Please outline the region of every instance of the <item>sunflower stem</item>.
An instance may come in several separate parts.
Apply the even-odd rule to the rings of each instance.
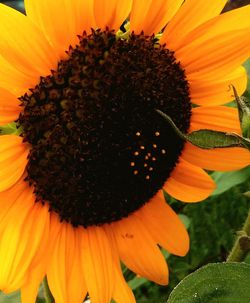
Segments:
[[[230,254],[229,255],[227,259],[227,262],[240,262],[244,261],[244,260],[249,252],[250,252],[250,212],[249,210],[248,216],[244,224],[242,231],[240,231]]]
[[[55,301],[49,288],[48,281],[47,282],[47,278],[46,276],[43,280],[42,284],[44,293],[45,302],[48,303],[55,303]]]

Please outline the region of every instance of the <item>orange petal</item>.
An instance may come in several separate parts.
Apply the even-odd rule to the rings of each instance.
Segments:
[[[10,135],[2,135],[0,138],[0,192],[5,190],[9,188],[17,182],[21,177],[25,169],[27,162],[27,158],[29,151],[26,144],[22,144],[22,138],[18,136]]]
[[[232,72],[231,72],[224,76],[220,77],[214,76],[211,78],[206,76],[202,71],[196,74],[188,75],[187,76],[188,81],[190,85],[190,95],[193,103],[203,106],[211,106],[224,104],[229,102],[235,99],[232,89],[232,85],[236,88],[238,95],[242,95],[246,89],[247,85],[247,74],[245,68],[240,66]]]
[[[186,0],[176,15],[168,25],[164,32],[162,39],[162,43],[166,43],[168,48],[176,50],[178,45],[183,39],[186,35],[201,24],[214,17],[220,14],[227,1],[228,0],[204,1],[190,0]]]
[[[10,92],[7,90],[3,88],[0,88],[0,125],[3,125],[11,122],[17,119],[21,111],[21,107],[19,105],[20,102],[18,100],[15,95],[14,95]]]
[[[71,44],[73,47],[79,41],[76,35],[81,35],[85,29],[89,33],[91,28],[95,28],[95,24],[93,6],[94,0],[76,0],[72,1],[64,0],[59,0],[55,1],[45,0],[41,1],[25,0],[25,6],[28,18],[29,18],[40,27],[48,39],[53,46],[54,50],[57,54],[58,58],[63,58],[66,56],[65,52]]]
[[[8,214],[9,212],[12,208],[16,201],[22,193],[26,191],[27,189],[28,184],[21,178],[18,182],[7,190],[2,192],[0,192],[0,199],[1,203],[0,214],[0,222],[4,222],[3,221]],[[4,224],[0,224],[0,236],[2,231],[5,227]]]
[[[114,299],[116,303],[136,303],[135,298],[131,289],[128,285],[123,276],[119,257],[116,243],[112,229],[111,225],[106,223],[103,227],[109,239],[109,240],[111,247],[113,256],[114,270],[114,279],[115,283],[114,284],[113,299]]]
[[[113,231],[117,244],[120,257],[125,264],[133,271],[141,276],[145,277],[159,284],[164,285],[168,284],[168,269],[165,260],[156,244],[147,230],[140,220],[134,215],[130,215],[130,217],[121,220],[112,224]]]
[[[49,224],[47,224],[46,229],[43,234],[42,240],[39,249],[29,267],[28,272],[28,276],[25,283],[21,289],[21,294],[22,302],[29,303],[35,303],[37,295],[40,284],[47,272],[48,264],[50,260],[52,253],[54,252],[56,239],[58,238],[61,227],[61,223],[57,215],[53,212],[49,212],[50,218]]]
[[[183,0],[160,0],[156,1],[148,0],[134,0],[130,18],[130,30],[135,32],[135,33],[139,34],[143,31],[147,35],[157,34],[169,21],[174,15],[178,10],[183,2]]]
[[[9,63],[0,55],[0,64],[1,68],[0,79],[0,86],[1,94],[3,91],[3,95],[5,95],[4,90],[7,90],[13,94],[14,96],[19,97],[24,94],[28,90],[26,89],[33,87],[36,83],[37,85],[37,77],[30,77],[19,71],[13,66]]]
[[[4,125],[11,122],[15,121],[18,117],[20,113],[20,109],[13,109],[13,107],[3,106],[5,107],[0,106],[0,125]]]
[[[197,107],[192,109],[192,115],[190,127],[189,132],[192,132],[201,129],[210,129],[220,131],[241,133],[241,130],[239,120],[238,109],[225,106],[212,106],[210,107]]]
[[[182,154],[182,158],[187,161],[202,168],[210,170],[226,171],[237,170],[249,165],[250,165],[250,152],[243,148],[220,148],[209,150],[201,149],[189,143],[186,143],[184,150]]]
[[[17,198],[18,198],[25,188],[18,186],[20,182],[19,180],[14,186],[7,190],[3,192],[0,192],[0,199],[1,203],[0,214],[0,222],[6,217],[11,209]],[[0,235],[1,233],[1,232],[5,227],[6,226],[0,225]]]
[[[81,245],[80,247],[81,255],[81,261],[87,288],[92,303],[109,303],[112,297],[114,286],[114,277],[112,253],[110,244],[107,236],[102,227],[93,227],[95,226],[84,229],[79,229]]]
[[[25,282],[27,275],[29,266],[40,248],[40,243],[42,242],[43,236],[49,221],[49,214],[48,209],[41,204],[35,204],[35,198],[33,194],[33,189],[29,187],[26,182],[26,188],[24,189],[10,208],[8,213],[1,221],[1,225],[5,227],[1,234],[0,245],[0,260],[1,264],[0,273],[0,288],[6,292],[10,292],[19,289]]]
[[[71,224],[61,223],[62,227],[60,232],[58,236],[55,241],[54,249],[52,253],[47,275],[50,289],[54,297],[56,302],[67,303],[79,303],[83,302],[87,292],[86,287],[84,281],[82,269],[81,270],[79,239],[76,235],[78,230],[70,225]]]
[[[240,8],[232,10],[226,13],[221,14],[202,24],[193,30],[194,31],[189,32],[187,36],[179,42],[179,48],[185,47],[189,44],[194,42],[194,41],[202,39],[207,40],[215,35],[221,35],[227,32],[232,31],[249,28],[250,26],[249,16],[250,12],[250,6],[245,6]]]
[[[185,256],[189,249],[189,237],[184,225],[179,218],[171,208],[165,201],[162,190],[156,194],[157,195],[136,213],[137,217],[138,216],[148,229],[155,242],[162,246],[169,252],[176,255],[181,256]]]
[[[181,63],[187,75],[190,74],[193,78],[196,73],[202,72],[203,74],[211,77],[215,75],[223,77],[228,73],[233,71],[243,63],[250,55],[249,45],[248,41],[249,35],[249,29],[243,29],[245,30],[230,31],[220,35],[215,35],[210,39],[205,41],[201,39],[192,43],[186,47],[175,53],[176,57]]]
[[[36,255],[34,259],[31,263],[27,272],[28,273],[26,281],[22,286],[21,289],[21,302],[30,303],[34,303],[36,300],[39,289],[41,283],[43,278],[45,277],[47,268],[47,264],[50,258],[50,254],[47,251],[47,249],[44,249],[45,243],[47,248],[51,245],[50,241],[52,241],[47,237],[48,232],[44,232],[43,238],[41,242],[41,246],[39,247],[39,251]],[[42,258],[41,256],[41,250],[43,254]],[[48,226],[49,228],[49,223]]]
[[[96,21],[97,26],[102,29],[105,29],[107,26],[110,29],[118,30],[119,28],[129,15],[131,8],[132,4],[132,0],[94,0],[94,13]]]
[[[0,7],[0,54],[17,69],[26,75],[36,79],[38,81],[40,76],[49,74],[51,69],[55,68],[57,61],[52,49],[40,30],[34,26],[34,25],[26,16],[7,6],[1,4]]]
[[[198,202],[207,198],[213,191],[216,187],[216,185],[210,176],[202,169],[187,162],[182,159],[179,159],[179,163],[176,166],[174,170],[171,174],[163,188],[170,194],[170,195],[179,200],[186,202]]]
[[[6,106],[7,107],[12,107],[13,109],[17,109],[19,107],[20,103],[20,102],[15,95],[14,95],[9,91],[7,89],[3,88],[0,87],[0,106],[2,107]]]
[[[115,277],[114,275],[115,284],[113,296],[113,299],[118,303],[136,303],[135,298],[131,289],[127,284],[123,277],[123,275],[120,268],[115,267],[114,271]]]
[[[187,74],[194,74],[201,71],[208,76],[218,78],[226,75],[234,70],[249,57],[248,38],[249,37],[250,21],[249,17],[250,11],[250,6],[247,6],[240,9],[234,10],[228,13],[219,16],[201,26],[191,33],[189,37],[183,42],[183,46],[176,50],[176,56],[186,71]]]
[[[41,279],[40,276],[41,275],[36,275],[36,271],[35,274],[32,274],[32,279],[28,279],[28,282],[25,283],[24,286],[21,287],[21,302],[30,303],[35,303],[39,289],[39,287],[42,281],[42,277]],[[35,270],[37,270],[36,268]],[[37,278],[38,276],[39,278]]]

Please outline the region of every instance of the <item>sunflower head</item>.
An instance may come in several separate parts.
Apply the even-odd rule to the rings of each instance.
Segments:
[[[49,286],[57,303],[81,303],[88,292],[92,303],[110,303],[112,298],[117,303],[135,303],[134,295],[125,282],[121,271],[120,260],[135,273],[163,285],[168,284],[168,268],[159,246],[176,255],[185,256],[189,247],[189,239],[184,225],[164,200],[163,189],[176,199],[185,202],[196,202],[206,199],[216,186],[205,170],[230,170],[240,168],[250,164],[250,153],[242,148],[203,150],[182,140],[157,112],[159,110],[169,116],[183,134],[204,128],[241,134],[237,111],[222,105],[233,99],[232,84],[240,95],[245,91],[247,81],[246,73],[240,64],[249,56],[250,6],[220,15],[226,1],[176,0],[141,1],[135,0],[73,0],[43,1],[25,0],[26,16],[2,5],[0,10],[0,125],[15,121],[22,133],[0,136],[0,199],[2,203],[0,215],[0,288],[6,292],[21,289],[23,303],[33,303],[41,279],[47,274]],[[129,18],[130,28],[123,22]]]
[[[151,199],[164,184],[177,162],[184,144],[169,126],[168,128],[154,110],[156,108],[168,113],[183,132],[187,132],[190,125],[191,105],[188,86],[184,71],[176,60],[173,53],[163,45],[159,45],[153,36],[131,34],[128,40],[117,39],[114,32],[107,29],[105,31],[97,30],[88,35],[84,32],[79,38],[79,43],[75,48],[71,47],[67,52],[68,57],[58,63],[57,69],[46,77],[41,77],[39,84],[20,98],[23,108],[17,123],[22,127],[24,140],[31,146],[27,168],[27,181],[34,186],[37,199],[41,201],[49,201],[51,210],[58,212],[62,220],[66,220],[76,226],[80,225],[85,226],[107,223],[126,217]]]

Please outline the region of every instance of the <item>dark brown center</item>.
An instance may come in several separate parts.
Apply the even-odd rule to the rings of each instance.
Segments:
[[[164,46],[160,46],[153,37],[132,34],[128,40],[117,39],[113,31],[97,31],[89,35],[83,34],[80,38],[79,45],[68,50],[68,59],[58,63],[58,68],[50,75],[41,79],[40,83],[27,94],[21,97],[23,111],[19,118],[19,123],[23,130],[23,137],[31,146],[27,168],[27,181],[34,186],[37,200],[42,202],[47,201],[51,209],[59,214],[62,220],[69,222],[74,226],[86,226],[108,223],[126,217],[146,203],[163,185],[174,168],[183,149],[183,143],[174,132],[154,110],[159,109],[171,117],[182,132],[187,132],[190,124],[191,106],[188,84],[183,70],[172,53]]]

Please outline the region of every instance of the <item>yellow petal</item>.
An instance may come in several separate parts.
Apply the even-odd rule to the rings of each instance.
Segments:
[[[76,0],[72,1],[64,0],[59,0],[55,1],[45,0],[41,1],[25,0],[25,6],[28,18],[32,20],[43,32],[52,45],[55,53],[57,54],[58,58],[63,58],[66,56],[65,52],[71,44],[73,47],[79,41],[76,35],[81,35],[83,31],[90,32],[91,28],[95,28],[95,24],[93,6],[94,0]]]
[[[80,250],[78,238],[76,234],[78,230],[74,228],[69,224],[61,223],[62,226],[61,231],[56,240],[49,267],[47,275],[50,289],[54,297],[56,302],[65,303],[69,303],[73,302],[78,303],[82,303],[87,293],[86,288],[84,281],[83,274],[80,264]]]
[[[93,227],[95,226],[84,229],[79,229],[81,246],[80,245],[82,267],[84,274],[87,290],[89,294],[92,303],[109,303],[112,297],[114,286],[114,278],[113,263],[111,247],[107,236],[105,232],[102,227]]]
[[[133,30],[136,34],[140,34],[143,31],[145,35],[149,35],[156,34],[165,26],[178,10],[183,2],[183,0],[160,0],[156,1],[148,0],[134,0],[130,18],[130,27],[131,33]]]
[[[181,256],[185,256],[189,249],[189,237],[184,225],[179,218],[171,208],[165,201],[162,190],[156,194],[156,196],[139,210],[135,213],[139,217],[143,223],[144,222],[155,242],[162,246],[169,252],[176,255]]]
[[[18,136],[10,135],[2,135],[0,138],[0,192],[5,190],[9,188],[17,182],[21,177],[25,169],[27,163],[28,149],[26,144],[22,143],[22,138]]]
[[[168,48],[176,50],[178,45],[183,39],[187,34],[200,25],[210,19],[220,14],[227,1],[227,0],[200,1],[195,0],[186,0],[176,15],[168,25],[164,32],[162,39],[162,43],[166,43]]]
[[[189,132],[192,132],[201,129],[210,129],[219,131],[241,133],[241,130],[239,120],[238,109],[225,106],[212,106],[210,107],[197,107],[192,109],[192,115],[190,127]]]
[[[122,24],[126,19],[128,17],[131,10],[132,2],[132,0],[94,0],[94,13],[96,21],[97,26],[102,29],[105,29],[107,26],[109,29],[113,29],[117,31]]]
[[[242,168],[250,164],[250,152],[243,148],[220,148],[209,150],[201,149],[186,142],[184,150],[182,154],[182,158],[187,161],[202,168],[210,170],[226,171],[237,170]]]
[[[190,87],[190,95],[193,103],[203,106],[211,106],[224,104],[229,102],[235,99],[232,89],[232,85],[236,88],[238,95],[242,95],[246,89],[247,85],[247,74],[245,68],[240,66],[231,72],[223,76],[218,76],[215,71],[212,77],[208,77],[203,71],[190,75],[188,73],[187,77]]]
[[[213,191],[217,187],[212,179],[204,170],[199,167],[192,165],[184,160],[179,158],[179,162],[176,166],[174,170],[171,174],[163,188],[170,194],[170,195],[179,200],[186,202],[198,202],[207,198]]]
[[[1,235],[0,244],[0,260],[1,264],[0,273],[0,288],[6,292],[10,292],[22,287],[26,279],[28,271],[28,268],[34,258],[40,247],[41,242],[49,220],[49,214],[48,209],[41,204],[35,203],[35,197],[33,193],[33,189],[29,187],[26,182],[26,187],[9,210],[8,214],[1,220],[1,225],[5,227]]]
[[[165,260],[156,244],[147,230],[140,220],[134,215],[130,215],[130,217],[121,220],[112,224],[113,231],[118,247],[119,255],[122,260],[131,270],[140,275],[159,284],[164,285],[168,284],[168,269]]]
[[[1,4],[0,7],[0,55],[4,57],[9,62],[15,66],[19,71],[29,76],[38,80],[40,76],[49,74],[51,69],[55,68],[57,60],[52,48],[41,32],[26,16],[7,6]]]

